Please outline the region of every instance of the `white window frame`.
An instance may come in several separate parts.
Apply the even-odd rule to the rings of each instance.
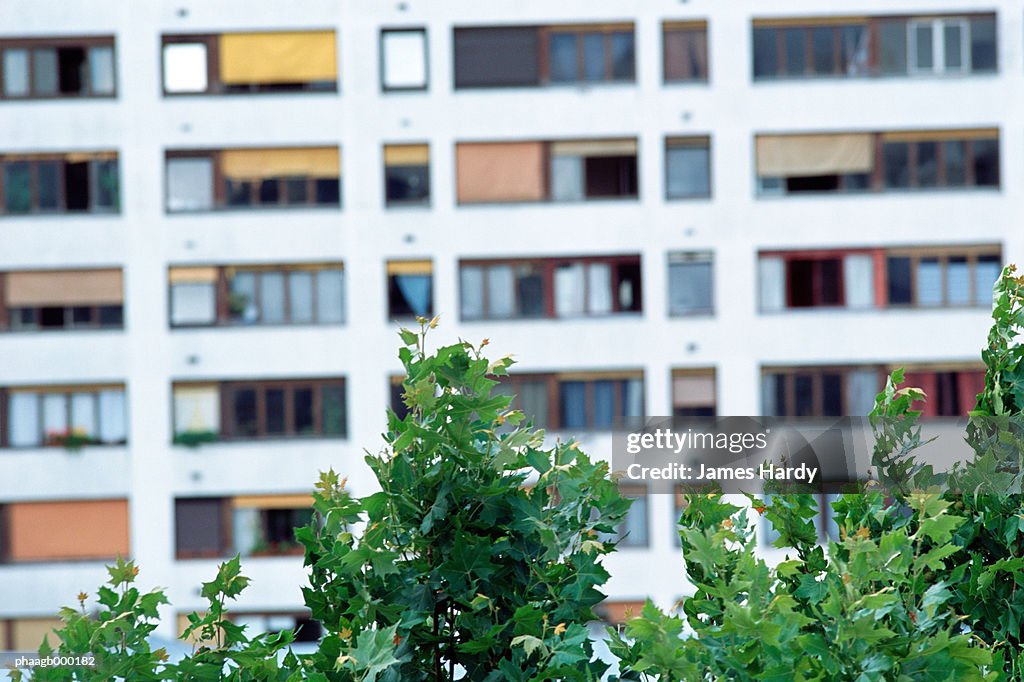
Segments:
[[[966,74],[971,72],[970,55],[970,23],[965,17],[942,17],[940,18],[910,19],[907,23],[907,64],[909,72],[915,74]],[[952,25],[958,25],[961,33],[961,64],[959,69],[947,67],[945,60],[945,28]],[[916,34],[916,28],[929,24],[932,30],[932,68],[919,68],[916,64],[917,45]]]

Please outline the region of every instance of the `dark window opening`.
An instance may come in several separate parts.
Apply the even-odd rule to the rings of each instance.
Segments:
[[[819,176],[789,177],[785,178],[786,184],[786,191],[791,193],[830,191],[838,191],[840,188],[840,175],[824,175]]]
[[[71,47],[67,48],[58,48],[57,55],[59,70],[59,93],[64,94],[81,94],[85,89],[86,73],[86,52],[84,48],[78,47]]]
[[[84,211],[90,209],[89,162],[64,162],[65,193],[66,210],[71,211]]]
[[[585,193],[588,198],[594,197],[637,196],[637,161],[636,156],[600,156],[585,158]]]

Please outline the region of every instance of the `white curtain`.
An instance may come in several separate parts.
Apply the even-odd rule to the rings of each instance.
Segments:
[[[233,515],[233,529],[234,551],[244,556],[250,555],[261,538],[259,512],[258,508],[236,508]]]
[[[43,394],[43,430],[45,434],[58,433],[63,433],[68,429],[67,418],[67,401],[64,394]]]
[[[781,310],[785,307],[785,280],[784,276],[785,266],[783,259],[776,257],[759,258],[758,268],[759,282],[759,296],[761,312],[769,312]]]
[[[644,401],[644,385],[642,380],[638,379],[631,379],[626,381],[625,386],[625,409],[624,416],[629,417],[638,417],[643,416],[644,411],[643,407]]]
[[[874,279],[873,256],[864,254],[846,255],[844,261],[844,283],[846,306],[852,308],[866,308],[874,306]]]
[[[921,259],[916,270],[916,280],[918,304],[923,306],[928,305],[942,305],[942,278],[941,267],[937,259]]]
[[[39,414],[39,405],[38,394],[32,393],[11,393],[8,408],[9,432],[9,444],[14,447],[28,447],[35,446],[40,443]]]
[[[971,301],[971,286],[969,266],[965,258],[955,259],[950,258],[946,266],[948,305],[968,305]]]
[[[290,319],[291,323],[308,323],[313,321],[313,288],[312,273],[305,271],[290,272],[288,279],[289,289]]]
[[[340,322],[344,321],[344,271],[340,268],[323,269],[317,273],[317,320],[321,323]]]
[[[503,318],[514,317],[516,313],[515,304],[515,277],[511,266],[500,265],[487,268],[487,279],[489,306],[489,316],[493,318]]]
[[[71,397],[71,429],[77,433],[93,437],[97,435],[96,393],[74,393]]]
[[[185,92],[204,92],[207,88],[207,49],[205,44],[199,43],[179,43],[164,46],[164,89],[168,92],[180,93]]]
[[[7,49],[3,51],[3,71],[4,93],[10,96],[23,96],[29,93],[28,64],[28,53],[26,49],[19,48],[17,49]]]
[[[560,317],[583,315],[584,310],[584,266],[580,264],[572,264],[557,267],[555,271],[555,303],[556,315]]]
[[[603,314],[612,312],[612,280],[611,266],[606,263],[592,263],[587,268],[587,306],[589,314]]]
[[[119,443],[127,440],[127,420],[125,394],[124,390],[106,390],[99,393],[100,426],[99,439],[105,443]]]
[[[552,199],[556,201],[580,201],[584,199],[583,159],[577,156],[553,156],[551,162],[551,185]]]
[[[284,274],[280,272],[263,272],[260,276],[260,320],[264,323],[280,323],[285,321],[285,307]]]
[[[873,408],[875,396],[881,388],[877,371],[870,369],[851,371],[848,376],[849,394],[849,416],[866,416]]]
[[[174,406],[175,434],[193,431],[206,431],[219,432],[219,397],[216,387],[189,387],[176,389],[174,393]]]
[[[461,312],[462,318],[466,320],[479,319],[483,316],[483,269],[477,266],[462,266],[460,270],[460,288]]]
[[[89,69],[91,90],[95,94],[113,94],[115,87],[114,81],[113,48],[106,46],[97,46],[89,48]]]
[[[205,283],[183,282],[172,285],[171,292],[171,320],[173,325],[206,324],[212,324],[216,319],[215,296],[215,288],[213,284]]]

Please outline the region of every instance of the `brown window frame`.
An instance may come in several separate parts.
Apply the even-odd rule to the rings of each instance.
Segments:
[[[885,307],[896,309],[921,309],[925,310],[982,308],[987,307],[989,303],[978,303],[976,270],[980,257],[996,258],[1002,264],[1003,255],[1001,246],[957,246],[951,247],[894,248],[885,250]],[[937,304],[922,304],[919,299],[917,284],[917,269],[923,259],[938,259],[941,273],[942,302]],[[910,268],[911,303],[893,303],[890,299],[888,287],[888,258],[910,258]],[[951,258],[965,258],[967,262],[970,291],[968,304],[949,303],[948,265]]]
[[[199,500],[220,502],[221,532],[220,536],[221,546],[216,550],[194,551],[182,550],[177,547],[177,538],[175,537],[175,559],[189,559],[218,558],[226,556],[230,553],[233,546],[233,527],[231,512],[231,497],[176,497],[174,501],[176,508],[179,501]],[[175,527],[175,536],[178,534]]]
[[[832,365],[792,367],[764,367],[761,372],[761,381],[762,385],[768,376],[778,377],[785,382],[783,389],[785,400],[785,406],[781,415],[765,415],[793,417],[800,416],[816,418],[824,416],[824,390],[823,381],[826,374],[840,376],[841,404],[840,416],[846,416],[850,413],[849,377],[853,372],[871,370],[876,372],[879,386],[883,385],[883,366],[870,365],[850,365],[838,366]],[[796,395],[795,380],[798,375],[810,375],[812,382],[812,409],[810,415],[796,415]],[[765,408],[762,404],[762,411],[766,412]]]
[[[984,386],[985,366],[980,363],[945,363],[901,366],[904,370],[906,384],[922,389],[926,394],[926,401],[914,401],[913,408],[922,412],[921,419],[948,418],[963,418],[974,408],[976,393],[962,395],[959,384],[965,375],[974,375],[979,381],[979,391]],[[950,402],[955,396],[958,404],[950,406]],[[892,372],[898,367],[892,366],[887,369]]]
[[[102,419],[103,413],[100,407],[100,392],[118,390],[127,398],[127,390],[125,384],[97,385],[88,385],[47,387],[27,386],[19,386],[15,388],[0,388],[0,448],[11,448],[10,437],[11,424],[8,412],[11,394],[30,394],[35,397],[37,404],[37,417],[36,432],[39,437],[39,444],[27,447],[33,448],[66,447],[65,443],[51,438],[43,427],[44,412],[42,402],[44,396],[57,394],[64,397],[65,422],[70,425],[72,421],[72,395],[85,393],[89,394],[93,403],[94,421],[88,444],[91,447],[116,447],[126,445],[129,438],[127,421],[125,439],[114,442],[106,442],[98,439],[102,429]]]
[[[709,82],[710,60],[710,51],[708,47],[708,21],[681,22],[671,21],[662,21],[661,28],[662,84],[697,84]],[[691,73],[696,73],[692,77],[684,78],[672,78],[668,76],[670,68],[668,60],[667,45],[669,34],[678,34],[686,37],[688,43],[696,36],[701,36],[703,40],[703,63],[691,64]]]
[[[0,100],[13,101],[88,99],[116,99],[118,95],[118,62],[115,36],[90,36],[0,39],[0,67],[4,62],[4,52],[9,49],[23,49],[29,52],[26,76],[30,91],[25,95],[10,95],[6,93],[3,69],[0,68]],[[83,83],[83,91],[78,93],[64,93],[59,91],[59,62],[57,75],[58,81],[58,92],[52,94],[35,92],[34,61],[32,54],[37,49],[57,49],[82,48],[85,52],[85,65]],[[89,48],[108,47],[112,50],[112,74],[113,91],[109,93],[94,93],[88,66]]]
[[[13,307],[8,305],[6,295],[8,273],[0,271],[0,333],[44,332],[71,332],[101,330],[124,330],[124,301],[119,305],[102,304],[80,305],[51,305],[19,306]],[[43,309],[63,308],[64,322],[63,326],[41,326],[39,322]],[[120,309],[120,322],[116,324],[101,324],[101,312],[103,308]],[[35,324],[27,325],[14,319],[22,310],[32,310],[36,320]],[[89,324],[74,324],[74,313],[75,309],[89,309]]]
[[[584,86],[606,84],[636,83],[636,37],[635,24],[627,22],[619,24],[549,25],[538,28],[539,64],[540,85],[546,87],[571,86]],[[576,70],[575,79],[571,81],[553,81],[551,75],[550,44],[551,36],[560,35],[574,35],[576,39]],[[614,58],[612,44],[612,35],[628,33],[633,41],[633,65],[631,77],[626,78],[615,78],[614,73]],[[584,37],[598,35],[603,36],[604,76],[599,80],[586,80],[585,75],[585,60]]]
[[[540,270],[543,281],[544,314],[540,316],[528,316],[517,314],[505,317],[491,315],[488,311],[490,307],[489,288],[486,275],[483,280],[484,313],[478,317],[464,318],[461,312],[462,289],[460,281],[460,320],[465,322],[472,321],[598,318],[620,315],[639,315],[643,313],[642,254],[625,254],[612,256],[551,257],[527,259],[463,259],[458,262],[460,276],[463,267],[478,267],[485,271],[492,267],[532,267]],[[558,315],[555,306],[555,272],[559,266],[570,266],[579,264],[587,266],[594,264],[610,265],[612,277],[610,295],[613,309],[607,313],[597,313],[586,310],[580,315],[568,317]],[[624,265],[635,265],[641,272],[638,310],[623,310],[617,293],[622,277],[619,268]],[[584,276],[583,300],[586,308],[589,301],[589,279]],[[517,310],[521,309],[518,292],[514,292]]]
[[[347,439],[349,435],[349,418],[347,382],[345,378],[319,379],[256,380],[225,381],[218,384],[221,414],[221,430],[219,439],[223,441],[247,441],[297,439]],[[326,388],[338,388],[342,390],[344,406],[343,421],[340,434],[324,434],[322,390]],[[243,390],[254,390],[256,400],[256,435],[239,434],[233,399],[236,392]],[[294,433],[294,392],[301,389],[311,389],[313,425],[311,434]],[[285,425],[285,433],[267,433],[266,394],[268,390],[285,390],[283,421]]]
[[[18,218],[57,215],[116,215],[121,213],[121,174],[119,153],[115,151],[90,151],[82,152],[27,154],[0,154],[0,217]],[[6,178],[5,165],[26,162],[29,166],[31,208],[27,211],[8,211],[5,188]],[[71,209],[67,208],[66,183],[66,165],[71,157],[87,157],[80,161],[87,161],[89,170],[88,183],[90,206],[85,209]],[[57,187],[58,208],[40,208],[39,203],[39,165],[43,163],[56,163],[58,168]],[[114,193],[115,205],[107,207],[97,204],[100,164],[113,162],[117,184]]]
[[[548,407],[548,413],[545,417],[545,428],[551,432],[570,428],[590,432],[607,431],[621,425],[625,419],[625,389],[621,382],[639,380],[644,388],[644,374],[642,370],[541,373],[520,373],[498,379],[518,397],[518,387],[525,383],[542,383],[546,388]],[[564,427],[561,412],[562,384],[568,382],[581,382],[585,384],[585,408],[587,425],[578,427]],[[613,425],[609,426],[595,426],[594,384],[600,381],[614,381]],[[513,403],[513,409],[522,410],[518,403]],[[536,415],[526,414],[527,419],[534,419]],[[641,415],[645,408],[641,405]]]
[[[219,40],[222,36],[236,32],[231,31],[222,33],[172,34],[161,34],[160,53],[160,64],[161,92],[164,97],[181,97],[219,95],[237,95],[299,93],[337,93],[339,89],[339,73],[331,86],[318,86],[313,82],[309,82],[285,86],[264,84],[228,85],[222,82],[220,76],[220,57]],[[165,89],[164,76],[166,68],[164,47],[173,44],[191,44],[200,42],[206,46],[207,62],[207,90],[196,92],[172,92]],[[338,37],[335,32],[336,42]]]

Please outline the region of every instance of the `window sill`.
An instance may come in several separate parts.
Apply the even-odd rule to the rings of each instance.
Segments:
[[[277,436],[237,437],[221,437],[216,440],[204,441],[197,446],[181,443],[170,443],[174,448],[185,450],[201,450],[208,446],[229,445],[247,445],[263,443],[277,444],[284,443],[300,443],[314,441],[325,441],[330,442],[347,441],[350,436],[346,435],[315,435],[299,436],[291,435]]]
[[[231,330],[240,329],[289,329],[296,328],[301,329],[331,327],[345,327],[347,323],[343,320],[338,322],[298,322],[264,323],[227,322],[198,324],[170,324],[169,329],[173,331]]]
[[[169,99],[186,99],[199,97],[216,98],[220,97],[235,98],[243,98],[249,96],[265,97],[274,96],[283,97],[306,96],[336,96],[340,94],[340,88],[336,85],[330,88],[310,89],[274,90],[257,90],[238,92],[211,91],[193,92],[174,92],[162,91],[163,97]]]
[[[589,315],[585,314],[569,316],[556,316],[514,317],[478,317],[468,318],[460,317],[460,323],[470,324],[479,323],[505,323],[556,322],[566,322],[600,320],[637,319],[643,319],[643,311],[630,311],[626,312],[619,312]]]
[[[806,83],[822,82],[832,84],[849,81],[853,82],[923,80],[964,80],[974,78],[992,78],[1000,75],[999,70],[980,70],[967,72],[914,72],[885,74],[879,73],[871,73],[851,75],[835,74],[828,74],[820,75],[814,74],[770,76],[755,76],[751,79],[754,85]]]
[[[14,335],[25,334],[69,333],[84,332],[88,333],[111,332],[120,332],[125,330],[124,324],[119,326],[95,327],[72,327],[50,328],[32,328],[8,329],[0,328],[0,336],[10,334]]]
[[[120,217],[121,213],[119,209],[102,209],[98,210],[64,211],[40,211],[14,212],[0,211],[0,219],[9,219],[30,218],[34,219],[43,218],[56,218],[79,219],[93,217]]]
[[[326,210],[336,211],[342,208],[342,203],[301,204],[268,204],[232,206],[222,206],[200,209],[165,209],[164,213],[168,216],[184,216],[207,215],[229,213],[251,213],[263,211],[274,212],[289,210],[299,210],[303,211]]]
[[[112,94],[67,94],[45,95],[12,96],[8,95],[0,96],[0,103],[39,102],[96,100],[94,101],[115,100],[119,97],[114,93]]]
[[[838,197],[861,199],[867,197],[918,197],[923,196],[933,200],[938,195],[948,194],[953,196],[967,193],[990,194],[1002,194],[1003,190],[1001,186],[971,186],[969,187],[948,187],[891,189],[806,192],[786,193],[755,193],[755,200],[779,201],[784,200],[811,200],[823,198]]]
[[[524,201],[509,200],[505,201],[469,202],[457,202],[456,207],[461,208],[473,208],[477,207],[506,208],[517,206],[543,207],[548,206],[581,206],[591,204],[605,205],[611,203],[620,202],[625,203],[629,202],[634,203],[639,202],[639,195],[622,195],[624,196],[597,197],[578,200],[555,200],[551,199]]]
[[[108,450],[127,447],[127,441],[112,443],[94,443],[84,444],[80,446],[68,446],[57,443],[41,443],[33,445],[8,445],[0,449],[0,453],[7,453],[9,454],[18,453],[62,451],[70,455],[77,455],[86,450]]]
[[[712,309],[700,309],[702,310],[684,311],[669,311],[667,315],[669,319],[693,319],[698,318],[713,319],[717,313]]]

